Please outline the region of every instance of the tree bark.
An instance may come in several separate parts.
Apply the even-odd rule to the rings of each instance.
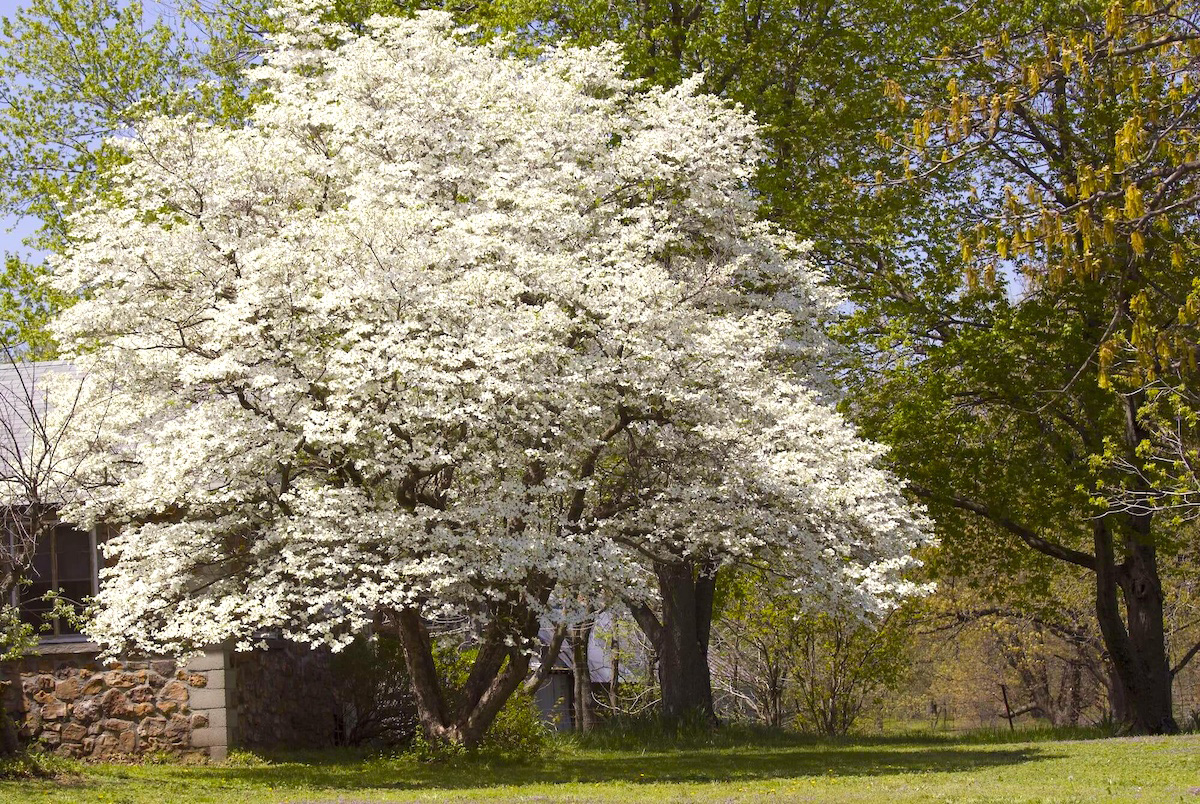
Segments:
[[[1162,592],[1154,546],[1142,541],[1144,535],[1138,532],[1150,523],[1136,523],[1126,541],[1127,559],[1118,566],[1115,561],[1112,531],[1108,519],[1100,519],[1093,525],[1096,556],[1096,599],[1098,620],[1113,668],[1118,694],[1113,702],[1114,711],[1134,732],[1149,734],[1171,734],[1179,732],[1172,711],[1171,673],[1166,652]],[[1128,626],[1121,615],[1118,589],[1125,604]]]
[[[593,621],[586,620],[571,629],[571,636],[573,663],[574,695],[574,723],[576,731],[587,732],[594,728],[595,722],[592,698],[591,671],[588,656],[588,647],[593,627]]]
[[[659,678],[662,696],[661,713],[665,719],[674,721],[691,716],[715,725],[708,652],[715,585],[716,565],[688,560],[656,561],[655,568],[662,605],[662,622],[645,606],[636,608],[633,614],[655,647],[659,666]]]

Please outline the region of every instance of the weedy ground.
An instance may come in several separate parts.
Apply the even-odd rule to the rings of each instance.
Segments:
[[[190,766],[166,763],[88,764],[49,759],[42,761],[53,775],[0,781],[0,802],[290,802],[310,804],[409,801],[644,802],[751,802],[782,801],[861,802],[1119,802],[1200,802],[1200,736],[1100,739],[1097,732],[989,732],[950,737],[910,735],[899,738],[857,738],[835,741],[773,733],[723,729],[710,737],[672,738],[668,735],[613,731],[587,740],[557,739],[539,759],[516,760],[495,754],[463,755],[431,761],[406,754],[392,757],[340,751],[267,757],[237,752],[225,763]]]

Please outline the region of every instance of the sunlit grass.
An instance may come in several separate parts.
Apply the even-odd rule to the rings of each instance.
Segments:
[[[56,763],[56,778],[0,782],[0,802],[344,802],[465,800],[560,801],[688,801],[705,802],[787,800],[852,801],[1200,801],[1200,737],[1050,740],[1045,733],[976,734],[965,740],[934,735],[899,738],[859,738],[836,742],[776,733],[723,729],[705,744],[693,734],[678,738],[662,735],[636,744],[634,736],[560,740],[547,757],[523,763],[484,756],[429,763],[406,757],[384,757],[352,752],[295,754],[275,759],[237,753],[227,763],[205,766]],[[605,740],[623,747],[596,747]]]

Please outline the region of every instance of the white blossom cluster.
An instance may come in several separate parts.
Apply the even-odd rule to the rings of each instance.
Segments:
[[[485,601],[552,589],[569,596],[641,589],[652,557],[700,555],[768,563],[809,590],[876,609],[913,590],[901,577],[926,530],[922,515],[905,504],[897,480],[878,467],[879,448],[860,439],[804,378],[829,347],[821,328],[839,301],[805,260],[803,247],[757,221],[750,187],[758,153],[753,121],[689,83],[667,91],[626,81],[613,49],[562,49],[529,61],[465,42],[444,14],[372,19],[359,36],[291,10],[287,31],[256,76],[270,93],[247,128],[220,128],[187,119],[154,119],[118,143],[129,159],[107,190],[74,218],[77,246],[54,266],[57,287],[80,298],[57,322],[58,336],[87,379],[72,438],[87,496],[69,513],[87,525],[102,519],[125,526],[110,544],[93,636],[117,648],[180,652],[230,639],[247,645],[265,627],[302,641],[339,646],[378,610],[418,605],[428,614],[480,611]]]

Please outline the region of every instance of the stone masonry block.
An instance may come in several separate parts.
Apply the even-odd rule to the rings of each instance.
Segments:
[[[226,691],[222,689],[195,688],[190,691],[189,706],[192,711],[214,709],[222,709],[226,707]]]
[[[191,672],[202,672],[212,670],[223,670],[226,666],[226,656],[224,651],[216,650],[212,650],[194,658],[187,664],[186,669]]]
[[[192,745],[196,747],[227,746],[227,734],[224,728],[207,727],[193,730],[191,738]]]
[[[227,729],[227,709],[217,708],[219,709],[204,710],[203,713],[208,719],[208,723],[209,727]]]
[[[226,670],[212,670],[206,672],[207,680],[206,688],[211,689],[226,689]]]

